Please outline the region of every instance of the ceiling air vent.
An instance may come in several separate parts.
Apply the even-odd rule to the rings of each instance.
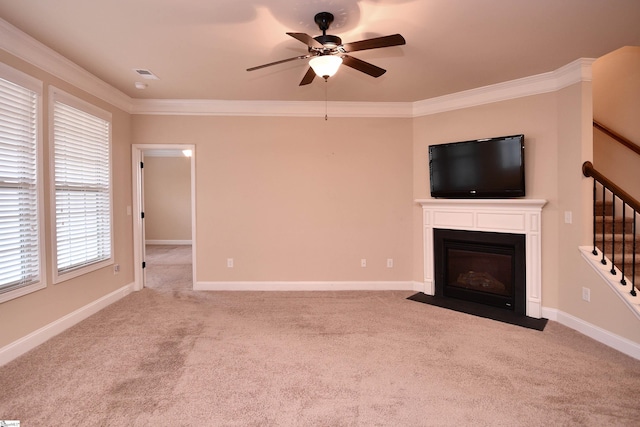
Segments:
[[[146,79],[150,79],[157,80],[160,79],[149,70],[145,69],[134,69],[135,72],[143,78]]]

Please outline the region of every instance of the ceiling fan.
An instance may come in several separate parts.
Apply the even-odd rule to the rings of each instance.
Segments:
[[[384,74],[386,70],[346,54],[357,51],[402,45],[406,43],[405,39],[399,34],[374,38],[343,44],[340,37],[325,34],[335,17],[330,12],[320,12],[313,18],[322,32],[321,36],[312,37],[307,34],[290,32],[286,34],[306,44],[308,48],[308,54],[285,59],[250,68],[246,71],[251,71],[291,61],[312,58],[309,62],[310,66],[299,85],[301,86],[310,84],[317,75],[325,79],[325,81],[337,71],[341,64],[345,65],[374,77],[378,77]]]

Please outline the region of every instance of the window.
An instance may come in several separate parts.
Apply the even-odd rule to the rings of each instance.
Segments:
[[[111,191],[110,152],[111,119],[110,114],[56,89],[52,89],[54,168],[55,241],[56,243],[54,276],[56,283],[112,263]]]
[[[40,127],[42,82],[0,63],[0,302],[5,301],[45,287],[45,283],[42,277],[42,259],[41,190],[39,172]]]

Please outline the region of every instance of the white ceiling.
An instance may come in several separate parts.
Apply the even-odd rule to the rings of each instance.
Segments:
[[[552,71],[579,58],[597,58],[625,45],[640,45],[640,0],[102,0],[0,0],[0,17],[131,97],[154,99],[265,100],[301,101],[325,99],[325,88],[330,101],[412,102]],[[321,34],[313,20],[315,14],[322,11],[332,12],[336,18],[328,33],[339,36],[346,42],[399,33],[406,39],[407,45],[357,52],[351,55],[389,70],[377,79],[343,66],[327,84],[318,77],[308,86],[297,86],[307,69],[306,60],[294,61],[247,73],[246,68],[307,53],[306,46],[284,33],[301,31],[314,36]],[[134,72],[136,68],[148,69],[158,76],[160,80],[143,80]],[[135,82],[148,83],[146,90],[135,89]]]

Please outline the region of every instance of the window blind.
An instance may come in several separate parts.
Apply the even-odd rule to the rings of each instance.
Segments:
[[[0,295],[30,285],[40,281],[41,262],[40,257],[37,174],[38,120],[38,93],[6,80],[0,78]]]
[[[59,274],[111,258],[111,233],[110,144],[110,122],[56,100],[54,104],[54,163],[57,266]]]

